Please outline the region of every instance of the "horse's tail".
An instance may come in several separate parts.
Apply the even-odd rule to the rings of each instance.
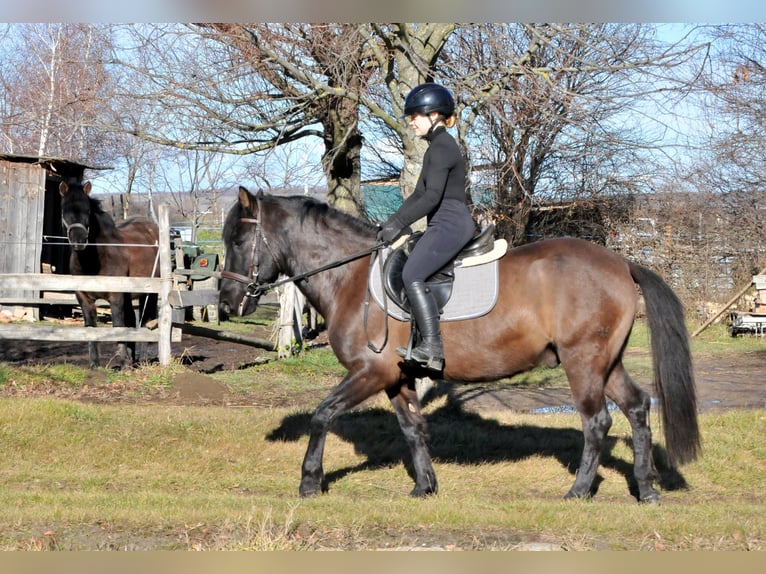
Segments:
[[[651,339],[654,369],[654,390],[660,402],[667,453],[671,464],[681,464],[695,460],[702,449],[698,425],[696,396],[688,334],[682,304],[668,284],[659,275],[644,267],[629,261],[630,272],[635,282],[640,286],[643,293]]]

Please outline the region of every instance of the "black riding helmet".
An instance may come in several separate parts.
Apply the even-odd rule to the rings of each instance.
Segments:
[[[446,117],[451,117],[455,112],[455,105],[454,100],[451,94],[447,89],[440,85],[435,83],[425,83],[417,86],[410,91],[405,100],[404,113],[403,117],[418,113],[426,115],[436,111]]]

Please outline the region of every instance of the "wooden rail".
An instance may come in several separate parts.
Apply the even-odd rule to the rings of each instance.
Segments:
[[[169,364],[171,357],[171,340],[180,340],[181,329],[173,328],[171,295],[173,284],[173,277],[171,261],[168,205],[160,204],[158,208],[159,222],[159,256],[160,278],[101,276],[85,276],[46,274],[0,274],[0,297],[8,292],[31,291],[72,292],[76,290],[142,293],[158,293],[158,327],[155,331],[144,327],[134,328],[94,328],[12,324],[0,326],[0,340],[19,339],[50,341],[113,341],[158,342],[158,359],[161,365]],[[36,304],[51,304],[49,299],[39,298]],[[206,293],[209,300],[213,295]],[[176,298],[179,303],[187,303]]]

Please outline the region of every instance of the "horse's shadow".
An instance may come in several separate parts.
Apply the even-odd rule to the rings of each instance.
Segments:
[[[583,447],[582,431],[571,428],[553,428],[529,425],[505,425],[464,409],[460,401],[450,398],[445,405],[426,416],[429,432],[429,451],[433,458],[440,461],[466,465],[508,461],[519,461],[534,455],[555,458],[570,474],[576,475]],[[331,484],[351,473],[387,467],[402,461],[414,481],[414,474],[408,450],[394,412],[380,408],[346,412],[333,425],[331,432],[354,446],[357,453],[365,456],[367,460],[357,465],[335,470],[326,474],[323,490],[327,490]],[[633,461],[615,457],[612,452],[619,439],[632,449],[632,440],[609,436],[605,442],[600,464],[617,472],[624,477],[630,493],[638,499],[638,488],[633,475]],[[271,441],[296,441],[308,434],[311,413],[289,414],[266,438]],[[654,456],[660,488],[670,491],[687,488],[687,483],[679,471],[666,463],[667,458],[664,447],[654,445]],[[596,494],[602,477],[598,475],[591,494]]]

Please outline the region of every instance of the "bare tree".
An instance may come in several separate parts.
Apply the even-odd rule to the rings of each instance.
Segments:
[[[713,194],[719,208],[716,212],[721,222],[716,239],[719,261],[723,258],[730,262],[734,289],[750,282],[753,274],[758,273],[766,264],[766,228],[764,224],[766,205],[764,194],[766,190],[766,98],[766,25],[760,23],[709,27],[703,30],[712,43],[713,51],[705,74],[701,79],[702,95],[709,131],[696,144],[701,151],[688,177],[689,184],[700,193]],[[709,266],[711,262],[698,260],[698,267]]]
[[[261,152],[308,137],[320,137],[324,143],[321,163],[328,182],[328,197],[336,206],[358,214],[359,153],[362,143],[358,128],[358,95],[365,77],[360,71],[359,40],[355,35],[355,27],[348,25],[210,25],[200,26],[143,26],[130,28],[137,50],[131,58],[121,58],[121,64],[146,77],[133,95],[153,104],[156,120],[133,127],[133,133],[145,140],[181,148],[245,155]],[[189,134],[204,134],[191,140]]]
[[[109,103],[103,92],[110,80],[103,57],[110,48],[110,37],[101,28],[89,25],[48,23],[50,24],[18,24],[6,30],[3,73],[4,94],[3,127],[5,146],[12,142],[14,153],[57,156],[98,163],[109,159],[109,146],[104,144],[98,131],[92,128],[95,119]]]
[[[503,234],[516,244],[528,241],[531,211],[539,199],[546,200],[588,198],[650,189],[651,153],[662,145],[662,127],[641,108],[689,87],[676,70],[701,50],[698,46],[670,47],[653,40],[654,27],[635,24],[499,24],[478,26],[462,31],[449,53],[449,66],[444,67],[458,87],[465,107],[460,133],[474,166],[490,166],[488,170],[474,173],[474,183],[485,188],[491,200],[493,214]]]
[[[412,137],[400,117],[405,94],[416,84],[431,78],[432,67],[450,34],[457,28],[455,24],[425,25],[274,24],[270,25],[214,24],[199,26],[135,26],[128,28],[137,50],[129,57],[119,58],[119,63],[144,76],[144,81],[132,85],[135,97],[152,104],[156,111],[155,121],[132,127],[132,133],[146,140],[179,148],[212,150],[241,155],[254,154],[310,137],[322,139],[321,165],[327,181],[329,202],[345,211],[362,215],[360,191],[362,136],[361,125],[386,126],[402,139],[406,165],[417,164],[424,145]],[[413,189],[418,167],[404,169],[403,188]],[[207,137],[190,140],[189,133],[203,134]]]
[[[652,41],[650,25],[476,25],[395,23],[389,24],[142,26],[128,29],[136,37],[137,57],[120,60],[144,79],[130,85],[132,97],[153,105],[153,120],[134,126],[120,126],[146,140],[183,148],[248,155],[312,137],[322,140],[321,160],[331,204],[360,215],[361,152],[363,143],[383,159],[386,148],[400,152],[402,159],[386,165],[388,172],[399,170],[402,193],[406,196],[414,188],[425,144],[413,136],[401,117],[404,98],[412,87],[424,81],[441,81],[456,91],[460,111],[459,136],[474,172],[474,183],[487,185],[502,232],[518,243],[525,240],[535,197],[588,196],[649,189],[647,149],[656,148],[660,136],[645,130],[648,120],[639,103],[685,86],[675,78],[673,70],[686,62],[696,48],[672,49]]]
[[[705,164],[707,174],[705,185],[718,192],[735,193],[739,191],[762,190],[766,188],[766,158],[763,151],[766,145],[766,24],[748,24],[744,25],[714,27],[708,30],[713,42],[714,53],[701,83],[704,90],[709,130],[707,145],[707,158],[714,160]]]

